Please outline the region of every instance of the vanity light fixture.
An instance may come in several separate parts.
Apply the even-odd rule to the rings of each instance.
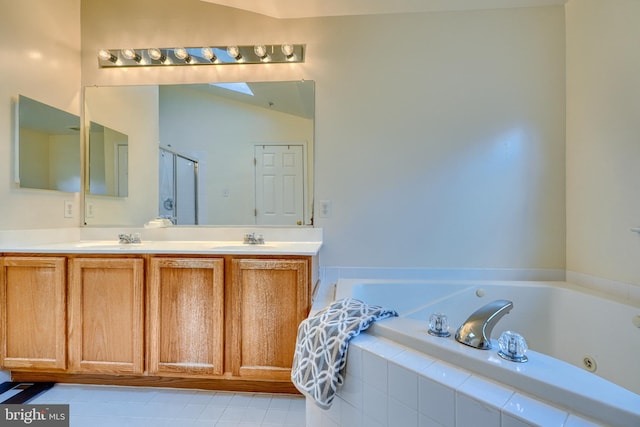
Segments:
[[[306,46],[299,44],[255,44],[253,45],[238,45],[185,47],[130,49],[103,49],[98,52],[98,64],[100,68],[133,67],[168,66],[218,65],[247,64],[271,64],[300,63],[304,62]]]
[[[142,59],[142,57],[137,53],[135,49],[127,48],[126,49],[122,49],[121,52],[124,58],[135,61],[135,62],[140,63]]]
[[[155,61],[159,61],[159,62],[164,64],[166,62],[167,58],[166,56],[160,49],[156,48],[148,48],[147,52],[150,58]]]
[[[117,56],[113,55],[109,50],[103,49],[98,51],[98,58],[104,61],[108,61],[115,64],[118,60]]]

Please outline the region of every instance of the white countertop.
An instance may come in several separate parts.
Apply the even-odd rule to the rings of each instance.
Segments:
[[[172,254],[255,255],[290,255],[313,256],[317,255],[322,245],[322,229],[306,227],[200,227],[139,228],[89,227],[57,229],[0,230],[0,253],[12,253],[93,254]],[[142,244],[119,244],[117,236],[121,233],[132,233],[141,235]],[[253,245],[242,244],[243,236],[248,233],[263,234],[266,244]]]
[[[79,253],[120,254],[124,253],[131,254],[208,254],[221,255],[225,254],[236,255],[293,255],[312,256],[317,255],[322,244],[321,242],[297,242],[276,241],[253,245],[247,244],[237,241],[145,241],[141,243],[119,244],[117,240],[86,240],[58,243],[38,244],[3,246],[0,251],[15,253]]]

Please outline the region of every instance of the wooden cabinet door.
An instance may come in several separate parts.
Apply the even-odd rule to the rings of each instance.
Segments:
[[[66,311],[65,307],[66,289],[66,259],[62,257],[26,257],[0,257],[2,267],[0,293],[0,308],[1,312],[0,325],[2,349],[0,350],[3,367],[14,370],[24,370],[35,371],[39,370],[58,371],[66,369]]]
[[[259,379],[282,380],[290,380],[290,371],[293,359],[298,325],[308,314],[310,306],[310,289],[308,273],[308,261],[304,259],[233,259],[232,266],[234,275],[231,292],[232,303],[230,307],[230,315],[232,316],[231,359],[232,370],[234,375]]]
[[[153,257],[150,262],[149,303],[149,371],[150,375],[189,376],[198,376],[203,377],[222,374],[224,357],[224,260],[220,258],[173,258]]]
[[[82,373],[134,374],[144,373],[144,260],[132,258],[75,258],[70,261],[69,304],[69,362],[71,371]]]

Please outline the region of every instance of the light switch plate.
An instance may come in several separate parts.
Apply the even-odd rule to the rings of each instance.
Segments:
[[[331,215],[331,201],[329,200],[319,200],[318,203],[318,216],[321,218],[329,218]]]
[[[73,201],[64,201],[64,217],[67,218],[73,218],[74,214]]]
[[[94,216],[94,204],[90,202],[87,202],[86,205],[86,209],[85,214],[86,218],[93,218]]]

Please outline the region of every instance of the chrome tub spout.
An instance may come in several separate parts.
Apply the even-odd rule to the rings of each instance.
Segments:
[[[496,300],[480,308],[471,314],[468,318],[458,329],[455,335],[456,340],[466,345],[476,348],[486,350],[491,349],[491,333],[496,323],[513,308],[513,302],[506,300]]]

